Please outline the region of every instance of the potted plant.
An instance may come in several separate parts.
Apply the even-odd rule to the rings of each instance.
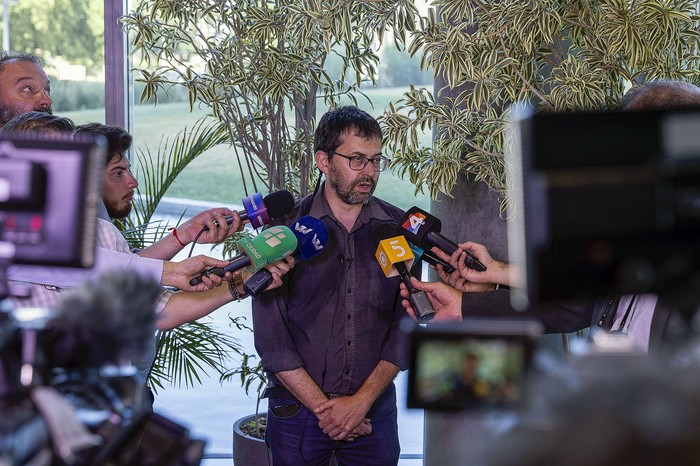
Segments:
[[[404,42],[407,32],[414,28],[417,11],[412,0],[393,0],[382,2],[349,2],[345,0],[333,0],[322,5],[300,0],[230,2],[141,0],[130,13],[121,19],[133,47],[136,79],[143,87],[140,101],[157,103],[159,97],[175,88],[187,90],[191,110],[196,106],[210,110],[206,118],[224,131],[231,148],[231,162],[240,170],[246,195],[284,188],[301,197],[311,192],[317,174],[313,160],[313,135],[317,100],[328,106],[338,105],[344,99],[356,103],[364,82],[376,83],[378,58],[375,48],[387,30],[392,32],[396,43]],[[246,391],[254,381],[258,383],[258,406],[265,383],[260,365],[249,367],[250,355],[244,355],[240,366],[228,372],[228,378],[239,374]],[[255,415],[254,431],[261,431],[260,415]]]
[[[241,360],[240,366],[227,372],[220,377],[222,381],[231,379],[238,375],[242,386],[248,395],[251,387],[255,385],[256,397],[256,406],[254,414],[248,414],[236,420],[233,424],[233,461],[235,465],[250,466],[269,466],[267,448],[265,439],[266,414],[260,413],[260,402],[267,384],[267,379],[260,360],[253,366],[250,364],[257,356],[240,352]]]

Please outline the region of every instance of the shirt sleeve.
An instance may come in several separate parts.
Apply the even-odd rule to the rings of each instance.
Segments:
[[[401,304],[401,300],[398,287],[396,289],[396,300],[393,311],[393,319],[387,337],[386,343],[381,351],[380,359],[391,363],[397,366],[402,371],[408,369],[409,360],[408,360],[406,348],[407,339],[405,334],[401,329],[401,321],[405,315],[404,307]]]
[[[545,303],[524,311],[519,311],[513,308],[510,303],[510,293],[507,289],[487,292],[462,293],[462,317],[486,317],[519,319],[526,318],[534,318],[542,322],[546,333],[569,333],[589,327],[592,318],[593,306],[588,303]]]
[[[8,280],[54,286],[61,288],[75,287],[82,283],[93,279],[104,271],[112,269],[126,269],[135,271],[145,278],[154,280],[158,283],[162,282],[163,260],[145,258],[129,253],[123,253],[99,247],[96,249],[95,264],[91,269],[85,269],[14,264],[8,268]]]
[[[175,291],[164,288],[161,292],[159,298],[158,302],[156,304],[155,311],[156,315],[160,314],[164,309],[171,298],[174,295]]]
[[[288,277],[285,277],[283,285],[276,289],[263,293],[252,301],[252,312],[254,331],[254,338],[256,350],[261,358],[264,369],[272,373],[296,369],[303,366],[303,362],[292,339],[287,327],[287,311]]]

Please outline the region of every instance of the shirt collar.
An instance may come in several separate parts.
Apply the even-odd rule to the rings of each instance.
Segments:
[[[380,202],[376,197],[371,196],[369,202],[363,206],[359,216],[355,223],[358,227],[367,223],[372,220],[391,222],[395,220],[381,207]],[[314,198],[308,214],[316,218],[321,219],[326,215],[337,221],[325,197],[325,181],[319,189],[318,193]]]

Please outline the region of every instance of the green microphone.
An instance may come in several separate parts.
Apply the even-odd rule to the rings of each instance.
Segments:
[[[223,277],[226,272],[234,272],[245,267],[250,273],[254,273],[265,265],[284,258],[291,254],[296,250],[298,242],[296,235],[286,226],[273,226],[263,231],[253,238],[243,238],[237,241],[241,254],[231,259],[226,267],[212,267],[204,271],[200,276],[194,278],[189,282],[193,286],[201,282],[204,276],[209,276],[213,274]]]

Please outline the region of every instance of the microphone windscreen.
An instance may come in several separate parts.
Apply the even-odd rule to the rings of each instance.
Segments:
[[[371,232],[371,236],[374,246],[378,247],[380,242],[386,239],[393,237],[399,236],[401,235],[395,225],[391,223],[381,223],[373,228]]]
[[[305,260],[315,256],[321,253],[329,238],[329,233],[327,228],[322,221],[309,215],[307,215],[298,219],[291,227],[298,240],[298,249],[301,259]]]
[[[108,364],[118,364],[124,359],[132,360],[142,358],[149,350],[148,346],[153,344],[156,317],[155,310],[162,288],[155,281],[146,279],[135,273],[111,271],[100,275],[99,280],[62,292],[62,296],[58,309],[58,316],[52,324],[52,334],[56,338],[51,347],[52,367],[93,368]]]
[[[245,254],[250,258],[251,264],[248,268],[249,272],[253,273],[266,264],[282,259],[293,253],[299,244],[297,238],[291,230],[285,226],[273,226],[263,231],[253,239],[245,243],[238,243],[242,247],[241,252]]]
[[[293,210],[295,203],[293,195],[288,190],[281,190],[268,194],[264,199],[264,204],[267,210],[267,213],[271,219],[277,218],[285,216]]]
[[[430,249],[431,245],[425,240],[429,232],[441,232],[441,222],[438,218],[415,206],[409,209],[402,218],[400,223],[401,227],[401,233],[406,237],[408,241],[426,250]]]

